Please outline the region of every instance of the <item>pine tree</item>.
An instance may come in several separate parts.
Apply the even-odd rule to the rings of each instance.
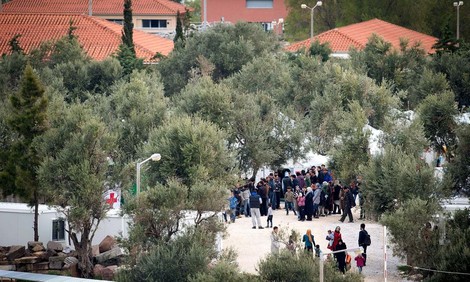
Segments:
[[[124,0],[124,22],[122,36],[122,42],[119,48],[118,52],[117,57],[121,64],[123,68],[123,72],[126,76],[130,74],[134,69],[139,67],[143,62],[136,57],[135,47],[133,41],[133,33],[132,10],[132,0]]]
[[[14,178],[15,193],[24,199],[28,201],[31,206],[34,206],[35,216],[33,225],[34,233],[34,241],[39,241],[38,228],[38,209],[40,193],[40,188],[37,177],[37,169],[41,162],[39,155],[35,148],[33,142],[36,137],[42,135],[46,130],[46,113],[48,101],[44,94],[44,88],[30,65],[26,65],[23,77],[20,84],[20,90],[11,96],[10,100],[13,108],[11,118],[8,122],[10,126],[18,135],[18,140],[14,145],[9,159],[15,167],[13,179]]]
[[[24,51],[21,47],[19,43],[19,42],[18,38],[21,37],[21,34],[17,34],[12,37],[13,38],[9,41],[10,51],[13,53],[19,53],[23,54],[24,52]]]
[[[183,41],[184,41],[183,27],[182,22],[179,11],[177,11],[177,15],[176,30],[176,34],[174,38],[174,39],[175,44],[178,40]]]

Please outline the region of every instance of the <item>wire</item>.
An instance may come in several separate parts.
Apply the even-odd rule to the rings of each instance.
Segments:
[[[414,269],[429,271],[440,273],[451,274],[459,275],[463,275],[470,276],[470,273],[457,272],[445,271],[438,270],[434,269],[431,269],[419,267],[407,265],[408,266]]]

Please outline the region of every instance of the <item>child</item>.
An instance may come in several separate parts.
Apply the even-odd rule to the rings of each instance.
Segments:
[[[286,246],[288,250],[292,252],[294,255],[295,253],[296,246],[295,243],[293,239],[293,238],[292,234],[289,238],[289,240],[287,246]]]
[[[315,245],[315,255],[316,257],[320,257],[320,246],[319,245]]]
[[[365,262],[365,258],[363,257],[362,253],[359,253],[355,258],[359,273],[361,274],[362,270],[363,267]]]
[[[326,240],[328,241],[328,245],[327,247],[328,249],[333,250],[333,249],[332,245],[333,247],[334,237],[334,233],[330,230],[328,230],[328,235],[327,233]]]
[[[273,220],[273,214],[272,205],[270,202],[268,205],[267,217],[268,215],[267,220],[267,224],[266,228],[273,227],[272,218]],[[269,227],[269,222],[272,225],[270,226]]]

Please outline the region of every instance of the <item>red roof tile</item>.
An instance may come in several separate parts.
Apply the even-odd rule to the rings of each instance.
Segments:
[[[19,33],[22,36],[18,39],[20,45],[27,53],[40,46],[41,42],[52,40],[57,40],[66,35],[70,25],[70,21],[73,21],[73,25],[77,28],[74,32],[87,54],[95,60],[102,60],[113,54],[118,48],[121,43],[121,38],[122,26],[96,17],[90,17],[85,15],[35,14],[0,14],[0,54],[8,53],[10,48],[8,44],[12,37]],[[173,49],[173,41],[137,30],[134,30],[133,36],[137,57],[142,58],[148,63],[157,52],[167,56]]]
[[[314,40],[318,40],[322,43],[328,42],[333,53],[344,53],[348,52],[350,47],[354,47],[360,50],[364,48],[369,39],[372,34],[376,34],[387,42],[391,43],[393,47],[398,50],[400,47],[400,38],[407,39],[409,40],[409,46],[413,46],[415,42],[420,42],[422,47],[426,52],[431,54],[435,52],[432,47],[438,39],[434,37],[421,33],[396,25],[377,19],[373,19],[371,20],[342,27],[327,31],[316,36],[314,36]],[[288,51],[297,51],[301,48],[304,47],[308,48],[311,44],[311,40],[307,39],[290,45],[285,48]]]
[[[35,13],[42,14],[46,13],[69,14],[88,14],[88,0],[13,0],[3,5],[3,13]],[[176,15],[178,10],[183,14],[185,11],[185,6],[169,0],[133,0],[132,5],[133,15]],[[93,0],[92,7],[93,15],[123,15],[123,0]]]

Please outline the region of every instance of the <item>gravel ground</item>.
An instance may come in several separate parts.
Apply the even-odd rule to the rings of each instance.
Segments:
[[[361,222],[366,224],[366,229],[370,235],[372,243],[367,250],[367,266],[363,268],[363,274],[366,281],[384,281],[384,257],[383,226],[375,222],[358,220],[353,223],[347,223],[347,218],[344,223],[339,222],[339,215],[332,215],[325,217],[321,217],[310,222],[306,221],[302,222],[297,221],[297,217],[291,212],[287,216],[284,210],[274,210],[273,224],[283,229],[287,228],[297,230],[301,235],[305,234],[307,229],[311,229],[317,244],[319,244],[322,250],[326,250],[327,241],[325,239],[328,229],[334,230],[336,226],[340,226],[343,240],[349,248],[357,247],[358,237]],[[252,229],[251,218],[237,218],[235,223],[227,225],[227,234],[223,241],[223,248],[233,248],[238,254],[238,262],[242,271],[252,273],[256,273],[256,268],[259,260],[267,255],[270,251],[270,233],[273,229]],[[397,266],[404,263],[398,258],[393,256],[390,246],[387,249],[387,259],[388,281],[407,281],[399,277]],[[260,217],[264,228],[265,226],[267,217]],[[353,259],[353,264],[352,271],[357,271]],[[354,217],[356,220],[359,216],[356,210]]]

